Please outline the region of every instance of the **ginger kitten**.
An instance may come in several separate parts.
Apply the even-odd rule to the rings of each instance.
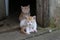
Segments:
[[[25,16],[30,16],[30,5],[26,6],[21,6],[21,13],[19,17],[20,22],[22,19],[25,19]]]

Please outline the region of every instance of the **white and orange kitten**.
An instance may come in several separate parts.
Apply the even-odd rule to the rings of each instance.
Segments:
[[[30,34],[30,32],[37,32],[37,25],[36,20],[36,16],[31,17],[33,16],[26,16],[26,19],[23,19],[20,23],[21,30],[23,33]],[[26,31],[25,32],[25,30],[26,30]]]

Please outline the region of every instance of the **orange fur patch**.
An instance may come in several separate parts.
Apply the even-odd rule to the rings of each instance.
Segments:
[[[34,19],[32,18],[34,17],[31,16],[27,17],[28,22],[29,21],[32,21]]]

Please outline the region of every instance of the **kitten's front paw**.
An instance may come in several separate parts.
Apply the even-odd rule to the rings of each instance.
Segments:
[[[34,30],[30,31],[33,32],[34,32]]]
[[[35,30],[33,31],[37,33],[37,30]]]
[[[25,34],[29,34],[31,33],[27,33]]]

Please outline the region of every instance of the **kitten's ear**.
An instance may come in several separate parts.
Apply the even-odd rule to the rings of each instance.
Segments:
[[[33,19],[36,19],[36,16],[33,16]]]
[[[23,8],[23,6],[20,7]]]
[[[30,5],[27,6],[30,8]]]

